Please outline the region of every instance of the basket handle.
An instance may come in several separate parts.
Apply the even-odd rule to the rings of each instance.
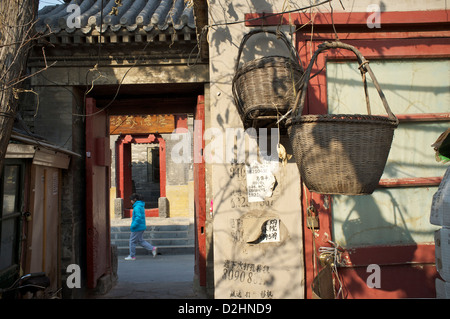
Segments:
[[[254,35],[259,33],[263,33],[272,34],[277,36],[277,38],[281,39],[287,47],[290,53],[291,57],[294,61],[295,63],[299,64],[301,70],[303,71],[303,69],[301,63],[299,63],[300,60],[297,52],[293,46],[291,44],[284,33],[280,31],[264,30],[260,29],[258,30],[254,30],[246,34],[243,38],[240,45],[238,54],[235,66],[235,74],[239,68],[239,64],[244,45],[248,40],[250,37]]]
[[[369,63],[360,52],[354,47],[348,44],[343,43],[339,41],[335,41],[331,42],[325,42],[319,45],[317,50],[314,54],[305,72],[304,76],[305,80],[300,91],[297,95],[291,116],[293,118],[297,118],[301,116],[301,114],[297,114],[299,109],[297,105],[304,105],[305,98],[312,67],[319,54],[323,51],[330,49],[340,48],[350,50],[356,55],[364,84],[365,95],[368,114],[371,115],[370,104],[365,73],[368,72],[381,99],[384,107],[388,115],[388,118],[398,123],[397,117],[392,113],[385,96],[379,84],[368,63]]]

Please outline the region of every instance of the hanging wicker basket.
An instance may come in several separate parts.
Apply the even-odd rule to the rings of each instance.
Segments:
[[[297,92],[299,91],[302,79],[303,70],[300,64],[297,52],[282,32],[269,31],[265,30],[255,30],[245,35],[241,42],[235,68],[235,74],[232,83],[232,89],[234,101],[245,128],[252,127],[268,127],[275,126],[278,118],[282,117],[288,110],[294,106]],[[239,67],[241,57],[244,46],[249,38],[254,35],[262,32],[275,35],[288,47],[291,57],[279,56],[269,56],[249,61]]]
[[[291,116],[286,122],[287,130],[301,177],[310,191],[325,194],[361,195],[373,193],[378,184],[384,169],[390,149],[394,132],[398,125],[398,119],[391,111],[384,95],[367,61],[357,49],[340,41],[322,43],[315,53],[305,73],[305,78],[309,79],[314,62],[319,54],[325,50],[337,48],[350,50],[355,54],[359,63],[364,85],[368,115],[356,114],[343,114],[301,115],[309,80],[306,81],[299,95],[298,106],[294,106]],[[388,116],[371,116],[370,103],[367,90],[366,71],[370,75],[381,99]]]

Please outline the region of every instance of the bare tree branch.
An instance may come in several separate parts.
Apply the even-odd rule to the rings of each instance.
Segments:
[[[35,34],[34,29],[39,0],[1,0],[0,3],[0,176],[1,176],[5,156],[11,133],[18,104],[18,94],[22,89],[20,86],[24,80],[30,77],[25,74],[29,50]]]

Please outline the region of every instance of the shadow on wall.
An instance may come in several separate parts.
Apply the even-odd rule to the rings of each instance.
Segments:
[[[374,257],[353,255],[352,262],[364,266],[349,268],[339,268],[343,279],[343,288],[344,298],[404,298],[409,297],[416,298],[434,296],[434,282],[435,274],[432,265],[419,265],[415,266],[410,264],[417,250],[417,244],[413,237],[413,233],[418,233],[422,230],[414,225],[407,213],[403,210],[389,190],[376,190],[390,198],[382,205],[392,205],[393,222],[387,221],[383,215],[379,205],[372,196],[347,196],[346,201],[350,209],[341,226],[347,252],[357,247],[373,247],[387,245],[391,246],[395,245],[402,247],[401,256],[401,264],[380,265],[380,277],[379,288],[367,291],[368,279],[372,272],[368,271],[367,264],[377,264],[383,257],[383,247],[376,251]],[[361,262],[357,259],[361,258]]]
[[[392,224],[385,220],[376,202],[372,196],[364,196],[364,201],[357,197],[350,196],[348,201],[353,201],[353,206],[342,225],[343,234],[345,238],[346,246],[351,247],[355,247],[380,242],[380,238],[389,238],[390,244],[414,244],[414,241],[408,228],[402,212],[395,198],[391,195],[389,191],[380,191],[389,195],[395,216],[395,220],[397,220],[397,215],[401,226],[397,224]],[[350,219],[356,215],[357,219]]]

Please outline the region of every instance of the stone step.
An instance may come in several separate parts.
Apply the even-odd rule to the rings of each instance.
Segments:
[[[190,227],[190,225],[148,225],[146,229],[146,232],[152,232],[183,231],[188,232]],[[111,228],[111,232],[129,232],[130,230],[130,226],[128,225],[114,226],[112,224]]]
[[[157,246],[158,248],[158,254],[165,255],[189,254],[193,254],[195,250],[193,245],[185,245],[175,246],[171,245],[173,246]],[[129,248],[127,245],[126,247],[122,246],[123,247],[117,247],[118,255],[119,256],[128,256],[129,254]],[[137,248],[136,246],[136,255],[149,255],[152,253],[143,248],[138,246]]]
[[[173,238],[163,238],[161,239],[146,239],[147,242],[154,246],[168,246],[175,245],[173,246],[185,245],[189,245],[190,243],[190,239],[188,238],[183,238],[179,239]],[[129,245],[129,238],[125,239],[111,239],[111,244],[117,245],[118,247],[127,246]]]
[[[165,231],[151,232],[145,231],[143,235],[143,238],[147,240],[160,239],[167,239],[171,238],[180,239],[190,239],[190,235],[189,231]],[[111,240],[129,239],[130,237],[130,232],[129,230],[127,231],[117,231],[111,232]]]
[[[147,225],[147,229],[144,233],[143,238],[153,245],[158,247],[158,254],[187,254],[194,253],[194,231],[193,220],[189,219],[148,218],[146,221]],[[129,244],[131,219],[124,219],[122,220],[113,220],[111,223],[111,244],[116,246],[119,256],[129,255]],[[136,249],[136,255],[146,255],[152,253],[139,246]]]

